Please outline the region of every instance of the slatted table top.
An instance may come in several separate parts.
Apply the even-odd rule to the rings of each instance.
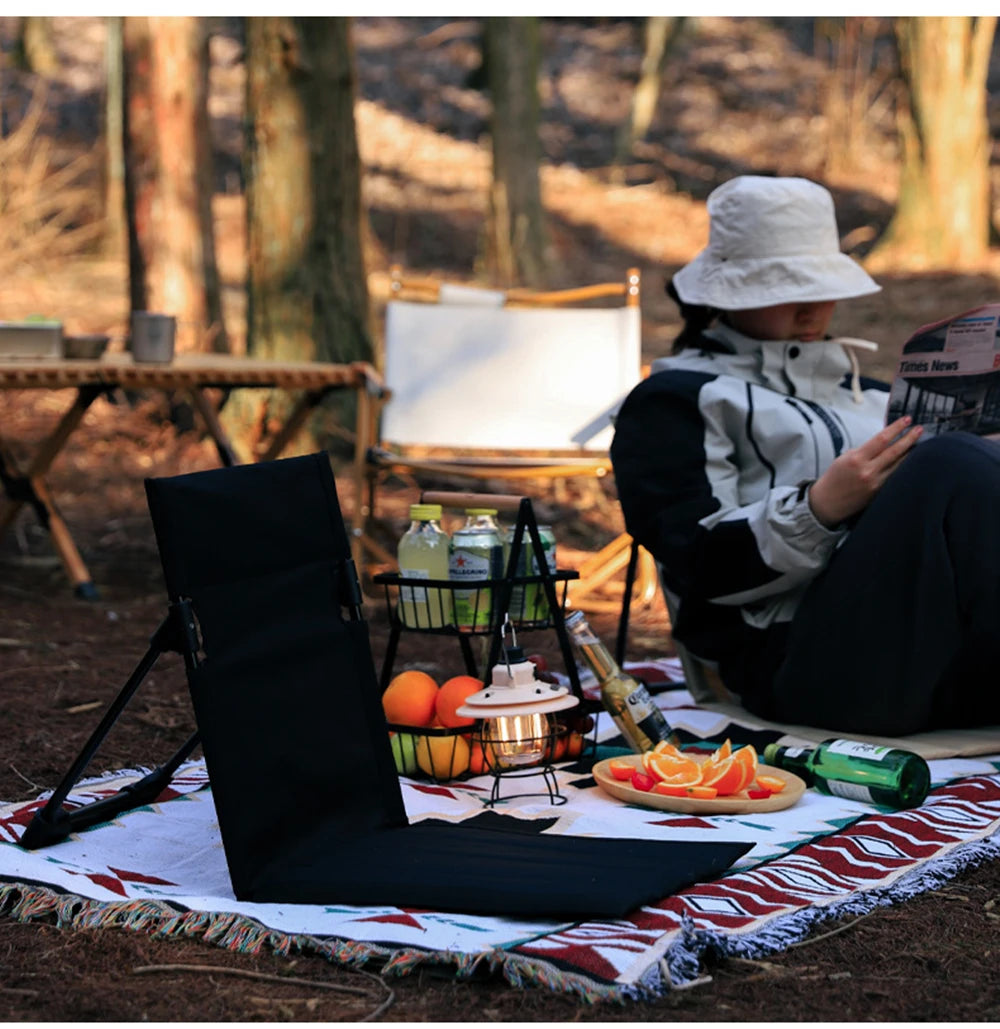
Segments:
[[[241,387],[322,389],[345,387],[380,389],[383,381],[377,371],[365,361],[340,364],[317,362],[284,362],[211,354],[179,354],[170,364],[135,363],[129,354],[105,354],[100,360],[52,359],[0,359],[0,389],[73,388],[89,385],[169,389],[192,387]]]

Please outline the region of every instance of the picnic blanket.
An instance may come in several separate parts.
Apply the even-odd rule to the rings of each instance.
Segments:
[[[971,864],[1000,853],[1000,752],[994,755],[931,760],[934,790],[920,809],[892,812],[809,790],[794,808],[766,815],[698,817],[627,805],[606,795],[594,781],[585,762],[560,766],[555,777],[567,804],[552,806],[540,777],[503,781],[498,811],[524,819],[526,831],[676,840],[744,840],[754,845],[721,879],[693,885],[623,919],[576,922],[485,917],[409,908],[240,903],[233,897],[205,766],[198,760],[183,766],[158,801],[40,851],[24,852],[15,842],[43,799],[0,805],[0,913],[22,920],[52,916],[65,928],[113,926],[165,936],[195,936],[237,951],[317,952],[345,965],[382,961],[384,974],[404,974],[428,962],[451,966],[461,978],[484,968],[500,972],[513,985],[539,984],[589,1001],[651,997],[700,981],[708,954],[757,956],[778,951],[805,936],[819,920],[867,911],[934,887]],[[483,812],[493,782],[479,778],[444,784],[405,778],[401,780],[409,820],[458,821]],[[686,742],[709,749],[727,737],[761,747],[779,733],[720,721],[719,713],[698,708],[684,689],[659,694],[658,701]],[[114,791],[144,770],[117,771],[79,785],[70,801],[87,802]],[[598,724],[599,757],[615,752],[615,727],[603,716]],[[608,868],[608,875],[628,875],[628,869]]]

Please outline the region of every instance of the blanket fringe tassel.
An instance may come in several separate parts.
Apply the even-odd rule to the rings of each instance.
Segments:
[[[974,843],[969,843],[908,873],[888,887],[860,892],[826,905],[817,904],[772,920],[767,925],[746,935],[717,933],[698,929],[691,918],[685,915],[680,939],[671,946],[661,963],[664,969],[653,967],[641,983],[642,990],[661,995],[685,983],[696,984],[702,974],[702,962],[706,956],[759,958],[780,952],[805,938],[820,923],[869,913],[879,907],[891,906],[943,885],[965,870],[1000,856],[1000,834]]]
[[[492,973],[499,972],[514,987],[536,986],[572,995],[589,1004],[612,1001],[622,1003],[634,996],[634,989],[599,983],[578,974],[563,972],[546,963],[496,949],[478,953],[426,951],[415,948],[392,949],[369,943],[301,934],[288,934],[267,928],[247,916],[179,910],[168,903],[156,901],[100,902],[42,887],[16,883],[0,884],[0,914],[22,922],[44,920],[62,929],[118,928],[159,937],[198,937],[211,944],[239,953],[256,954],[267,948],[284,957],[294,952],[317,954],[344,966],[359,967],[370,961],[381,961],[381,975],[400,977],[411,973],[422,965],[446,965],[454,968],[458,979],[470,978],[483,965]]]

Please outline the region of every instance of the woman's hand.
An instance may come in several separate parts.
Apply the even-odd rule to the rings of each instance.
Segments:
[[[810,487],[808,497],[811,510],[819,522],[828,528],[834,528],[846,519],[863,510],[920,437],[923,427],[910,427],[911,417],[905,416],[890,424],[862,445],[844,452],[829,467]]]

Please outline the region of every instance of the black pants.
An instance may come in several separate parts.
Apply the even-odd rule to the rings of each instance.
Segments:
[[[841,731],[893,735],[938,728],[1000,723],[1000,444],[963,433],[952,433],[920,443],[889,478],[823,572],[810,587],[791,627],[785,656],[761,705],[776,719]]]

